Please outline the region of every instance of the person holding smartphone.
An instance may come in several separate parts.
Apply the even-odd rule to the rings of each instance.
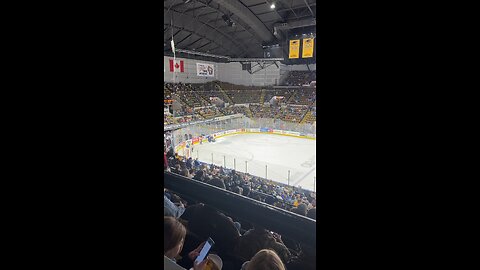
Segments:
[[[181,253],[186,234],[186,227],[175,218],[168,216],[164,216],[164,267],[166,267],[165,260],[169,263],[169,265],[176,264],[175,258]],[[193,270],[206,270],[207,259],[203,259],[200,261],[195,260],[193,266]],[[199,247],[193,251],[189,253],[189,258],[193,260],[200,254],[204,244],[203,242]],[[173,267],[167,269],[174,269]]]

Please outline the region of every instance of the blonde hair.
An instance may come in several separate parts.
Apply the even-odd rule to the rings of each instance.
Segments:
[[[254,255],[246,267],[246,270],[285,270],[285,267],[279,256],[277,255],[275,251],[267,249],[262,249]]]

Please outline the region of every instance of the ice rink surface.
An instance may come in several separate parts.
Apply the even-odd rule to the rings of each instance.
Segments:
[[[316,141],[314,140],[270,134],[237,134],[218,138],[215,143],[204,143],[201,145],[195,145],[192,154],[192,158],[198,158],[200,161],[211,164],[213,159],[214,164],[237,170],[243,172],[247,171],[250,174],[270,179],[279,182],[301,187],[310,190],[316,190],[314,183],[316,174]],[[288,182],[288,173],[290,170],[290,179]]]

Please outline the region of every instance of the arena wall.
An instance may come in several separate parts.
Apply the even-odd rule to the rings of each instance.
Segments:
[[[303,71],[308,70],[306,65],[290,65],[290,66],[279,64],[279,68],[275,65],[270,66],[253,74],[250,73],[242,69],[242,65],[239,63],[217,63],[192,59],[181,58],[177,58],[177,60],[184,60],[184,73],[177,72],[175,82],[192,83],[204,83],[217,80],[220,81],[239,85],[254,86],[266,86],[279,85],[281,81],[289,71],[295,70],[299,70]],[[197,76],[196,69],[196,62],[211,64],[215,66],[215,77],[203,77]],[[174,73],[170,71],[169,60],[174,58],[170,57],[164,56],[164,82],[174,82]],[[310,70],[315,70],[317,65],[310,65]]]

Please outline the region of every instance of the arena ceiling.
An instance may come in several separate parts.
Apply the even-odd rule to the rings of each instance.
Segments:
[[[315,27],[316,17],[316,0],[178,0],[164,0],[164,53],[171,51],[170,42],[173,34],[176,48],[236,58],[243,57],[263,57],[263,46],[278,44],[284,41],[287,37],[281,34],[294,28]],[[271,8],[272,3],[276,4],[275,9]]]

